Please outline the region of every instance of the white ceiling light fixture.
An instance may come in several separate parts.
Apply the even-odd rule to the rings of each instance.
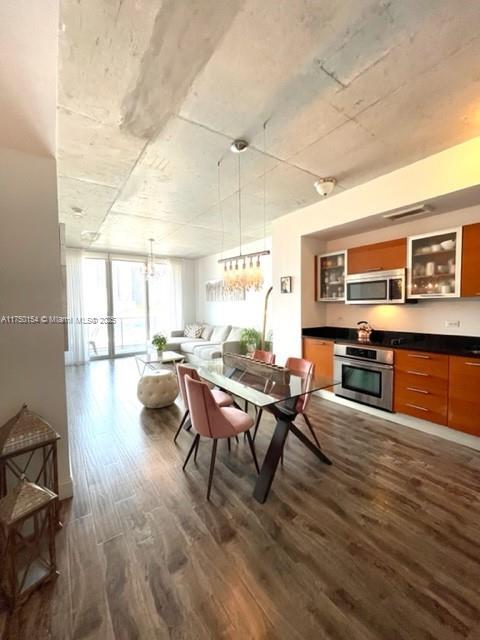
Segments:
[[[100,237],[100,233],[93,231],[85,230],[81,232],[81,237],[82,241],[87,242],[93,242],[97,241]]]
[[[337,183],[336,178],[332,177],[327,177],[325,178],[319,178],[319,180],[315,181],[314,186],[316,190],[321,196],[325,197],[331,194],[333,190]]]

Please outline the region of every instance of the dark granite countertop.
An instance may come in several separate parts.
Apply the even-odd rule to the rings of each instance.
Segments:
[[[379,347],[423,351],[451,355],[455,355],[476,358],[480,358],[480,336],[464,336],[417,333],[374,330],[371,335],[370,345]],[[306,328],[302,329],[302,336],[330,340],[340,343],[360,344],[357,338],[357,332],[355,328],[347,328],[324,326],[325,327]]]

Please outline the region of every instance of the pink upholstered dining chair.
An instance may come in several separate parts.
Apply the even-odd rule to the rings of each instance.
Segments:
[[[297,373],[305,379],[307,385],[313,379],[315,368],[315,364],[305,359],[293,357],[289,357],[286,362],[285,366],[293,373]],[[298,414],[302,414],[305,422],[315,442],[320,449],[321,447],[309,418],[306,412],[307,407],[310,401],[311,393],[306,394],[298,397],[295,408]]]
[[[301,358],[289,357],[284,366],[294,374],[296,373],[304,378],[307,384],[313,378],[315,366],[312,362]],[[320,448],[320,444],[313,429],[312,425],[306,411],[310,398],[310,393],[298,397],[295,407],[296,412],[303,415],[304,420],[318,447]],[[253,437],[254,442],[259,427],[261,416],[261,411],[257,417]],[[283,460],[283,453],[282,455],[282,462]]]
[[[267,364],[275,364],[275,354],[271,352],[262,350],[255,350],[252,354],[252,358],[263,362]]]
[[[213,439],[207,495],[209,501],[215,465],[217,444],[219,439],[227,439],[245,432],[249,444],[255,466],[258,474],[259,469],[252,438],[249,430],[253,424],[253,419],[246,413],[234,407],[222,407],[218,405],[211,390],[206,383],[186,375],[184,380],[192,424],[195,430],[196,434],[183,466],[184,471],[194,449],[196,459],[200,437]]]
[[[181,364],[177,364],[177,373],[179,384],[181,397],[185,408],[184,414],[176,432],[174,439],[175,442],[190,413],[186,391],[185,382],[185,376],[188,375],[193,379],[199,381],[200,379],[197,372],[194,368]],[[234,402],[232,397],[226,393],[217,389],[212,390],[212,394],[217,404],[221,407],[231,406]]]

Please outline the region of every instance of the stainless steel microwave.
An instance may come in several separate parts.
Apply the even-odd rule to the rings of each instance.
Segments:
[[[347,275],[345,279],[346,292],[345,293],[345,299],[347,304],[400,304],[405,303],[405,292],[406,278],[405,269],[400,269],[396,270],[371,272],[360,274]]]

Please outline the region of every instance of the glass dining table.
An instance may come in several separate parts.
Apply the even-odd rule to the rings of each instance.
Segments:
[[[263,410],[267,410],[276,418],[276,424],[254,488],[253,497],[262,504],[267,500],[284,447],[287,436],[291,432],[320,462],[330,465],[331,461],[317,444],[304,434],[293,422],[298,414],[297,407],[299,397],[324,389],[328,389],[340,383],[331,378],[303,375],[299,372],[268,365],[260,366],[254,362],[250,365],[241,361],[237,366],[226,363],[222,360],[214,360],[195,368],[202,379],[224,391],[257,407],[255,428],[257,429]]]

